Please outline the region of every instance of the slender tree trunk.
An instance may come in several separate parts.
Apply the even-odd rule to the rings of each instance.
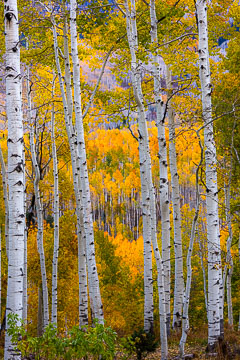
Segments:
[[[77,225],[78,251],[78,264],[79,286],[79,322],[80,326],[88,324],[88,302],[87,281],[86,266],[85,243],[85,237],[82,223],[80,187],[77,171],[77,160],[76,149],[74,144],[75,140],[75,136],[72,124],[72,107],[71,84],[71,79],[69,55],[68,50],[66,22],[65,23],[64,29],[65,33],[64,40],[65,62],[65,78],[67,97],[67,99],[65,94],[58,52],[57,34],[55,26],[53,26],[54,47],[56,64],[62,99],[63,103],[65,124],[67,132],[70,149],[71,157],[74,190],[76,201]],[[52,19],[53,25],[54,23],[54,19]]]
[[[164,104],[161,98],[160,68],[159,57],[158,55],[153,55],[153,61],[152,65],[154,78],[154,96],[156,104],[156,108],[157,118],[156,122],[158,131],[159,155],[160,173],[160,200],[161,216],[162,238],[162,255],[164,274],[164,282],[166,307],[167,325],[168,336],[170,333],[170,320],[171,316],[170,311],[170,239],[170,217],[169,204],[168,181],[168,173],[167,152],[164,119]],[[151,31],[151,41],[154,46],[157,46],[158,42],[157,25],[158,23],[155,8],[155,1],[151,0],[150,5]]]
[[[230,211],[230,183],[224,187],[225,193],[225,198],[226,218],[228,230],[227,249],[227,256],[226,260],[227,264],[224,268],[223,281],[223,289],[225,289],[225,281],[226,283],[227,296],[228,316],[228,323],[232,328],[233,326],[233,311],[232,306],[231,285],[231,281],[233,270],[233,261],[231,253],[232,237],[232,217]],[[223,290],[223,294],[225,294],[225,290]]]
[[[168,115],[169,137],[169,159],[171,179],[172,194],[173,212],[174,234],[174,243],[175,265],[174,292],[173,324],[173,328],[176,329],[181,327],[182,317],[182,310],[184,291],[183,264],[182,244],[181,227],[180,195],[179,184],[179,177],[177,167],[176,145],[175,147],[176,140],[175,129],[174,112],[172,107],[171,100],[169,100],[168,105]],[[168,93],[170,97],[172,92],[171,79],[171,73],[168,65],[167,68],[167,83]]]
[[[24,240],[24,260],[23,279],[23,320],[25,325],[27,325],[28,301],[28,291],[27,262],[27,238],[28,236],[27,225],[25,221]],[[24,210],[25,217],[26,219],[27,202],[26,185],[26,181],[25,170],[24,172]],[[25,149],[23,152],[24,170],[25,168]]]
[[[211,348],[214,347],[220,335],[220,283],[223,279],[220,279],[221,254],[220,249],[219,227],[218,206],[217,169],[216,168],[216,150],[213,133],[211,94],[211,84],[209,58],[208,41],[207,5],[206,0],[196,0],[196,7],[198,23],[199,41],[199,71],[201,84],[202,100],[202,115],[204,123],[204,137],[205,151],[206,173],[206,197],[207,219],[208,258],[208,343]]]
[[[75,119],[77,134],[78,152],[80,167],[80,180],[82,188],[83,215],[84,217],[84,229],[86,237],[86,248],[88,272],[89,287],[93,291],[89,294],[94,296],[89,298],[92,303],[93,313],[94,318],[97,318],[102,324],[103,320],[103,311],[99,285],[99,281],[98,276],[95,257],[94,234],[93,230],[92,211],[88,174],[85,145],[81,101],[80,69],[78,55],[77,42],[76,11],[77,5],[76,0],[70,0],[70,23],[71,45],[71,51],[73,66],[73,75],[74,97]]]
[[[43,295],[42,286],[39,286],[38,291],[38,306],[37,323],[37,336],[39,337],[43,335],[43,326],[44,328],[43,321]]]
[[[43,242],[43,213],[39,186],[40,178],[40,172],[36,157],[34,139],[34,130],[32,125],[30,131],[30,145],[32,160],[34,171],[34,183],[35,201],[37,217],[37,224],[38,228],[37,235],[37,245],[40,258],[41,275],[42,279],[43,314],[43,324],[44,330],[49,323],[49,312],[48,293],[47,276],[46,271],[45,258]]]
[[[125,2],[128,40],[131,54],[132,78],[134,94],[138,109],[139,139],[139,152],[140,170],[141,186],[142,208],[144,251],[144,330],[150,333],[153,329],[153,298],[152,265],[151,233],[150,193],[148,180],[147,177],[148,165],[147,152],[149,152],[148,135],[145,114],[145,110],[143,104],[141,85],[141,75],[139,71],[140,64],[137,60],[135,50],[137,47],[137,35],[135,5],[134,0],[131,3],[131,12],[130,14],[127,1]]]
[[[144,286],[145,304],[145,313],[144,311],[145,321],[144,325],[146,331],[150,331],[152,326],[153,320],[152,283],[151,279],[152,275],[151,242],[152,241],[158,272],[159,311],[160,315],[160,325],[161,353],[162,359],[167,359],[168,355],[166,317],[163,264],[158,247],[156,233],[156,218],[155,195],[152,181],[151,162],[148,138],[148,133],[141,84],[141,74],[140,72],[141,64],[136,57],[136,52],[138,45],[138,38],[136,22],[135,0],[131,0],[131,14],[129,10],[128,1],[126,0],[124,4],[126,13],[127,31],[128,40],[131,56],[132,80],[135,100],[138,108],[139,140],[139,155],[140,165],[143,223],[144,251],[144,274],[145,282]]]
[[[196,202],[195,213],[192,225],[190,240],[188,249],[187,260],[187,279],[183,303],[182,329],[182,335],[179,346],[180,357],[184,359],[185,346],[189,329],[189,308],[190,296],[191,284],[192,274],[191,261],[193,249],[195,234],[199,213],[200,202],[199,183],[199,171],[202,164],[203,158],[203,149],[199,135],[198,134],[199,143],[201,150],[201,158],[198,166],[196,172]]]
[[[5,39],[6,49],[5,69],[6,87],[6,109],[8,121],[8,177],[9,199],[9,239],[8,262],[8,283],[7,294],[6,317],[6,330],[8,327],[8,315],[11,313],[18,315],[22,320],[23,299],[22,295],[23,289],[24,247],[24,230],[25,226],[24,205],[24,175],[23,152],[23,131],[22,112],[21,89],[20,52],[20,46],[18,24],[18,9],[16,0],[5,0],[4,5]],[[20,355],[15,352],[13,344],[11,342],[11,336],[6,332],[5,340],[4,359],[20,359]]]
[[[54,123],[55,113],[54,104],[53,102],[52,109],[51,119],[52,123],[52,130],[51,134],[52,142],[52,152],[53,164],[54,186],[54,205],[53,209],[54,215],[54,249],[53,253],[52,272],[52,308],[51,321],[57,328],[57,316],[58,294],[58,264],[59,242],[59,203],[58,180],[58,165],[57,152],[55,140],[55,134]],[[53,86],[52,97],[54,100],[54,85],[55,79],[53,79]]]

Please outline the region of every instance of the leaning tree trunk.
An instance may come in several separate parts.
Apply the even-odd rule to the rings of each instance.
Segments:
[[[8,281],[7,296],[6,313],[7,321],[6,328],[8,328],[8,315],[12,313],[17,315],[22,319],[23,298],[22,294],[23,290],[24,247],[24,232],[25,226],[24,203],[24,175],[23,152],[23,126],[22,115],[21,92],[20,50],[20,46],[18,24],[18,9],[16,0],[4,0],[4,7],[5,36],[6,52],[5,70],[6,74],[6,109],[8,121],[8,177],[9,199],[9,240],[8,263]],[[11,341],[11,336],[6,332],[4,355],[5,360],[12,359],[20,359],[20,355],[14,350],[14,346]]]
[[[102,324],[103,320],[103,311],[100,291],[98,275],[95,256],[94,236],[92,214],[92,210],[90,194],[90,190],[87,165],[85,144],[82,113],[81,104],[80,66],[78,56],[77,39],[76,14],[77,4],[76,0],[70,0],[70,23],[71,45],[71,51],[73,66],[74,105],[75,111],[75,121],[77,132],[78,153],[80,168],[80,180],[82,188],[82,195],[84,223],[84,228],[86,239],[86,248],[87,260],[90,301],[93,309],[93,317],[98,319]]]
[[[199,71],[201,84],[202,104],[202,115],[204,123],[204,137],[205,151],[206,173],[206,199],[207,221],[208,258],[208,343],[211,349],[214,347],[220,335],[220,284],[222,280],[220,277],[221,255],[220,248],[219,227],[218,204],[217,171],[217,167],[216,150],[213,132],[211,93],[212,89],[210,73],[208,39],[207,4],[206,0],[196,0],[196,7],[198,23],[199,41]]]
[[[184,291],[183,264],[182,246],[181,227],[180,195],[179,182],[179,177],[177,167],[176,145],[175,147],[176,140],[175,129],[174,113],[170,99],[168,102],[168,116],[169,138],[169,160],[171,179],[172,194],[173,212],[174,236],[175,269],[174,288],[174,296],[173,319],[173,328],[176,329],[181,328],[182,316],[182,311]],[[171,79],[171,73],[168,65],[167,68],[167,83],[168,93],[170,97],[172,92]]]

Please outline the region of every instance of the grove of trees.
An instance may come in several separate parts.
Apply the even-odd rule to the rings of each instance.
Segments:
[[[207,350],[214,355],[227,329],[240,331],[240,311],[238,298],[240,294],[240,221],[239,174],[240,168],[239,99],[240,10],[238,0],[126,0],[122,2],[101,0],[84,1],[74,0],[4,0],[0,5],[2,13],[1,58],[1,106],[0,149],[1,171],[0,194],[0,309],[2,352],[5,360],[25,358],[22,345],[29,334],[39,338],[45,334],[53,338],[55,330],[63,339],[75,325],[97,337],[105,327],[110,340],[114,329],[120,337],[130,335],[137,331],[159,338],[162,360],[168,360],[172,335],[178,338],[180,359],[185,358],[188,336],[193,328],[206,328]],[[24,332],[15,339],[11,331],[13,318],[17,327],[25,327]],[[68,358],[79,358],[67,344]],[[106,345],[108,340],[103,337],[101,343]],[[110,350],[106,359],[115,355]]]

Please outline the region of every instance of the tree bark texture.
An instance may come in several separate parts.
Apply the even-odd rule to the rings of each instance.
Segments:
[[[202,115],[204,123],[204,138],[205,152],[206,174],[206,199],[207,221],[208,258],[208,342],[210,347],[214,347],[220,335],[220,285],[221,281],[220,276],[221,257],[220,246],[219,227],[218,204],[217,170],[216,165],[216,149],[213,132],[211,95],[212,89],[210,74],[208,42],[207,4],[207,0],[196,0],[196,7],[198,23],[199,41],[199,72],[201,85],[202,103]]]
[[[8,177],[9,199],[9,239],[8,262],[8,283],[7,294],[6,319],[10,313],[17,314],[22,320],[23,302],[23,279],[24,257],[24,232],[25,226],[24,203],[24,175],[23,152],[23,133],[21,87],[20,51],[18,15],[17,0],[6,0],[4,3],[5,43],[6,47],[6,65],[5,69],[6,79],[6,109],[8,121]],[[10,337],[6,332],[4,356],[5,360],[10,359],[20,359],[20,355],[15,352]],[[5,327],[8,328],[8,323]]]

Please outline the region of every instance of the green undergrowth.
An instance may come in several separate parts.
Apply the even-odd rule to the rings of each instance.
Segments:
[[[94,326],[85,326],[80,329],[75,325],[68,333],[63,336],[58,333],[56,328],[53,324],[49,324],[46,328],[42,336],[36,337],[29,334],[24,326],[15,314],[10,314],[8,317],[8,333],[11,337],[15,347],[15,351],[21,353],[22,359],[26,360],[30,359],[43,360],[54,360],[95,359],[110,360],[115,358],[119,354],[121,358],[125,359],[128,358],[131,353],[135,351],[134,343],[128,338],[120,339],[112,328],[104,326],[97,321],[94,322]]]

